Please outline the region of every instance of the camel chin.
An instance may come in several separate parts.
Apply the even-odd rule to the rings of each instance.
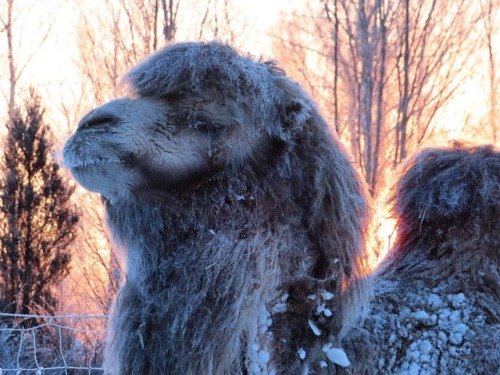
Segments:
[[[82,187],[92,192],[98,193],[107,199],[114,200],[120,197],[125,197],[126,187],[118,181],[125,181],[133,179],[133,174],[123,166],[123,162],[119,161],[116,162],[104,161],[89,165],[69,168],[72,175]]]

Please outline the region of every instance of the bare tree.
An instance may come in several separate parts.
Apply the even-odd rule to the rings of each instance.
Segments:
[[[387,131],[385,124],[387,109],[387,71],[389,71],[389,54],[388,45],[395,20],[394,7],[381,1],[365,1],[349,2],[342,0],[331,1],[323,0],[324,16],[317,19],[315,30],[322,31],[321,23],[325,23],[332,31],[332,37],[327,46],[332,51],[325,64],[333,67],[333,88],[327,88],[333,91],[334,102],[329,104],[333,107],[335,129],[349,142],[367,182],[375,192],[379,177],[379,170],[385,163],[382,153]]]
[[[497,116],[497,102],[498,84],[496,66],[497,62],[497,58],[495,54],[494,40],[495,33],[499,30],[497,24],[495,17],[498,17],[498,13],[500,6],[500,2],[497,0],[481,0],[479,2],[481,9],[481,17],[484,35],[484,41],[487,52],[489,72],[489,88],[490,92],[489,103],[489,123],[491,130],[492,142],[496,145],[498,138],[498,134],[500,133]]]
[[[15,115],[17,91],[17,84],[25,69],[31,61],[40,48],[45,42],[50,34],[52,23],[50,23],[47,29],[40,34],[41,35],[39,40],[38,47],[32,50],[23,61],[16,61],[15,40],[15,28],[18,15],[15,10],[15,0],[6,0],[4,12],[0,10],[0,34],[5,32],[7,48],[7,53],[9,88],[7,97],[8,119],[7,124],[8,128],[12,128]]]
[[[475,7],[465,0],[420,0],[323,0],[309,2],[309,22],[304,22],[305,15],[300,20],[301,29],[281,36],[280,43],[286,46],[288,56],[284,59],[287,68],[287,62],[295,60],[289,54],[305,54],[303,70],[303,77],[296,77],[307,84],[312,81],[316,91],[323,91],[317,96],[340,136],[348,142],[373,193],[377,191],[384,179],[383,174],[399,163],[431,135],[436,113],[448,102],[467,75],[462,69],[477,46],[470,37],[470,29],[476,25],[478,19]]]
[[[399,86],[401,87],[400,92],[400,97],[398,109],[398,121],[396,125],[396,146],[394,158],[394,163],[395,165],[402,161],[406,156],[406,144],[408,119],[409,97],[409,82],[410,54],[410,46],[409,42],[410,36],[410,9],[409,0],[404,0],[404,16],[402,44],[402,53],[403,69],[398,69],[398,83],[402,81]],[[396,64],[397,68],[399,68],[401,64]],[[398,59],[399,62],[402,59]]]
[[[193,1],[167,0],[105,0],[97,5],[95,10],[86,4],[79,3],[80,21],[77,26],[78,30],[77,41],[80,53],[75,62],[82,74],[85,83],[83,88],[84,96],[94,98],[88,103],[88,107],[92,107],[120,94],[120,79],[123,73],[152,52],[169,43],[175,42],[180,33],[182,38],[193,39],[194,35],[201,39],[211,39],[218,38],[233,43],[239,38],[234,30],[235,16],[240,9],[228,0],[211,0],[202,5]],[[238,27],[243,26],[239,22]]]
[[[453,96],[462,82],[469,77],[464,67],[478,47],[477,42],[470,36],[478,21],[478,15],[471,3],[465,0],[444,1],[430,0],[419,3],[404,0],[404,21],[399,33],[403,37],[398,44],[400,48],[396,59],[396,74],[398,85],[398,119],[396,127],[396,148],[394,154],[394,163],[398,164],[407,156],[409,151],[415,150],[432,132],[432,122],[436,114]]]
[[[91,97],[88,107],[101,103],[118,94],[121,75],[140,60],[166,42],[175,39],[175,20],[176,8],[167,8],[175,2],[171,2],[159,4],[158,0],[121,0],[117,1],[105,0],[100,6],[101,12],[90,12],[88,8],[81,5],[77,39],[80,53],[76,63],[83,76],[84,84],[82,90],[86,97]],[[165,42],[160,44],[158,35],[165,35]],[[166,18],[163,22],[159,14],[163,14]]]
[[[198,30],[198,40],[207,40],[218,39],[236,46],[244,39],[244,31],[247,27],[246,22],[241,14],[241,10],[236,2],[229,0],[208,0],[202,13],[200,13],[199,17],[191,26],[193,35],[196,35],[195,31]]]
[[[301,81],[302,85],[312,93],[317,94],[317,79],[307,67],[306,57],[309,52],[305,43],[301,40],[295,40],[293,36],[305,33],[301,19],[308,20],[301,14],[293,13],[287,16],[282,16],[276,27],[279,31],[279,36],[274,36],[272,47],[274,56],[278,58],[281,65],[287,67],[287,73]]]
[[[8,70],[9,70],[9,87],[8,110],[8,125],[9,129],[13,127],[14,122],[15,102],[15,94],[16,84],[18,77],[16,70],[14,59],[13,42],[12,32],[13,24],[13,10],[14,0],[7,0],[7,10],[6,21],[2,19],[2,24],[3,30],[6,34],[7,38]]]
[[[323,4],[328,23],[331,27],[331,36],[333,43],[333,66],[334,70],[333,87],[334,104],[333,102],[334,110],[334,124],[336,132],[339,133],[340,131],[339,123],[338,84],[339,78],[338,80],[339,71],[338,67],[339,57],[339,23],[340,25],[338,14],[338,0],[333,0],[333,12],[330,8],[329,1],[323,0]]]
[[[180,1],[168,0],[168,4],[166,0],[162,0],[163,20],[163,34],[165,38],[165,42],[168,43],[175,41],[176,25],[177,13],[178,13]]]

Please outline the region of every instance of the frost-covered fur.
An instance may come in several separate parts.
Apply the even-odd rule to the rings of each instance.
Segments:
[[[500,368],[500,189],[500,153],[490,146],[470,147],[457,144],[451,149],[426,149],[407,162],[394,189],[393,202],[394,213],[398,220],[398,233],[395,248],[387,260],[384,271],[375,289],[375,296],[369,316],[361,327],[352,330],[345,341],[353,367],[349,370],[355,374],[495,374]]]
[[[368,210],[365,190],[341,144],[328,130],[310,97],[271,62],[262,62],[240,55],[227,45],[214,42],[175,44],[151,56],[126,75],[131,97],[109,102],[86,115],[64,149],[64,158],[74,177],[86,188],[101,194],[106,205],[107,221],[116,242],[126,253],[126,279],[117,300],[112,320],[106,371],[113,374],[308,374],[335,373],[336,365],[328,360],[328,354],[343,352],[323,349],[338,347],[341,333],[365,301],[366,286],[360,275]]]

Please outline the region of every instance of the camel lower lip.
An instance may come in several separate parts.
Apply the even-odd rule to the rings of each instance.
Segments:
[[[120,159],[97,159],[88,162],[78,163],[72,166],[70,166],[70,169],[79,170],[95,167],[100,166],[115,164],[122,164],[126,162]]]

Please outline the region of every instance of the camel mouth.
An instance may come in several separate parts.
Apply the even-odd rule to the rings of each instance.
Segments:
[[[126,164],[126,161],[124,159],[116,158],[112,158],[106,157],[108,158],[95,158],[77,161],[74,164],[68,163],[68,168],[72,171],[81,171],[114,165],[122,164]]]

